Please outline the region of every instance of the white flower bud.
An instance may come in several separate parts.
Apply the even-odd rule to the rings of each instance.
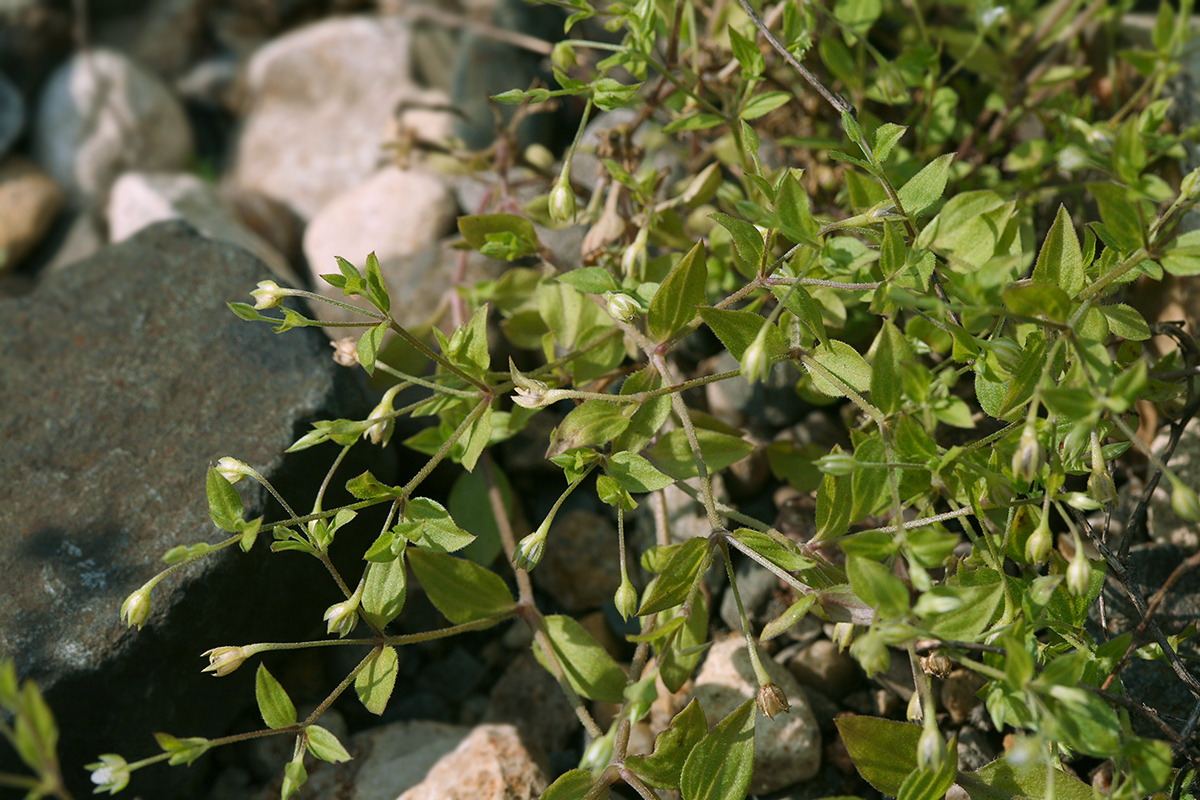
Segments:
[[[928,725],[924,729],[919,739],[917,753],[918,765],[922,768],[930,769],[935,771],[939,769],[945,757],[945,742],[935,725]]]
[[[1193,522],[1200,522],[1200,501],[1195,490],[1185,485],[1181,481],[1175,480],[1172,484],[1171,504],[1174,511],[1180,518]]]
[[[636,614],[638,599],[636,590],[625,576],[614,596],[614,603],[618,612],[625,621]]]
[[[1117,495],[1114,483],[1109,474],[1102,468],[1091,473],[1087,484],[1088,492],[1091,498],[1105,506],[1109,506],[1116,501]]]
[[[1012,469],[1015,477],[1028,483],[1036,477],[1041,468],[1043,453],[1041,445],[1038,439],[1036,428],[1028,423],[1024,428],[1012,460]]]
[[[213,469],[233,485],[251,473],[248,465],[241,461],[230,457],[221,457]]]
[[[552,220],[559,224],[566,224],[574,222],[576,211],[576,205],[575,196],[567,177],[569,170],[569,164],[564,166],[563,171],[551,192],[549,196],[549,213]]]
[[[1085,596],[1090,588],[1091,568],[1084,552],[1083,542],[1077,536],[1075,540],[1075,551],[1068,565],[1066,576],[1067,587],[1071,594],[1080,597]]]
[[[613,318],[627,323],[643,310],[638,302],[627,294],[620,292],[609,292],[605,294],[608,312]]]
[[[136,625],[140,631],[147,620],[150,612],[150,597],[153,585],[147,584],[128,596],[122,605],[120,612],[120,618],[128,626]]]
[[[281,287],[274,281],[269,280],[259,282],[256,289],[249,294],[255,298],[255,309],[262,310],[277,307],[284,297],[288,296],[291,292]]]
[[[333,359],[336,363],[342,366],[351,367],[360,364],[358,356],[357,343],[354,338],[350,337],[345,338],[329,342],[335,351]]]
[[[753,383],[765,380],[769,375],[771,368],[771,360],[766,348],[765,324],[750,346],[746,348],[741,361],[741,374],[748,382]]]
[[[215,677],[222,677],[231,673],[241,666],[248,655],[244,647],[225,646],[212,649],[201,654],[209,658],[209,666],[203,669],[202,672],[212,672]]]
[[[1025,554],[1027,561],[1033,564],[1041,564],[1045,562],[1053,545],[1053,538],[1048,521],[1048,515],[1044,514],[1038,526],[1030,535],[1025,546]]]
[[[358,608],[357,598],[353,598],[332,605],[327,609],[323,617],[327,624],[327,633],[332,634],[336,633],[340,638],[349,634],[357,624],[358,618],[357,612]]]
[[[539,564],[544,552],[548,529],[541,528],[525,537],[519,542],[514,560],[514,565],[517,569],[532,570]]]
[[[387,391],[381,401],[372,411],[368,417],[368,422],[373,423],[363,432],[363,438],[369,439],[373,444],[387,445],[394,431],[395,423],[393,404],[393,400],[400,387],[394,387]]]

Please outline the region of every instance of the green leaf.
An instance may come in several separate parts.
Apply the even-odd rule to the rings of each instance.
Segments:
[[[1011,284],[1003,290],[1001,296],[1005,307],[1015,315],[1036,319],[1044,319],[1055,322],[1065,322],[1071,314],[1071,301],[1069,295],[1057,286],[1040,283]]]
[[[752,223],[721,213],[715,213],[708,215],[730,233],[733,242],[735,266],[745,278],[754,278],[763,262],[764,242],[762,233]]]
[[[876,128],[874,142],[874,153],[877,163],[883,164],[887,159],[895,145],[907,130],[906,127],[889,123],[885,123]]]
[[[1087,185],[1089,190],[1097,202],[1101,217],[1105,225],[1114,238],[1117,246],[1123,253],[1129,253],[1141,247],[1144,240],[1143,221],[1140,204],[1129,188],[1112,182],[1094,182]]]
[[[662,283],[651,301],[647,318],[647,331],[656,342],[665,342],[685,327],[696,316],[696,307],[705,303],[705,287],[707,279],[706,257],[703,242],[698,242],[679,262]]]
[[[742,68],[742,79],[753,78],[761,75],[765,67],[765,60],[756,43],[742,35],[735,28],[731,27],[727,29],[732,52]]]
[[[658,576],[643,593],[642,602],[636,615],[643,616],[682,604],[686,599],[691,588],[699,574],[711,560],[711,553],[706,539],[697,537],[677,545]]]
[[[659,490],[673,484],[674,480],[653,467],[646,458],[628,451],[615,453],[608,461],[608,467],[611,474],[628,493],[645,493]]]
[[[281,685],[270,673],[265,666],[260,663],[256,675],[256,696],[257,704],[265,724],[272,729],[284,728],[296,723],[297,717],[294,705]]]
[[[693,452],[685,430],[677,428],[662,436],[646,453],[660,470],[678,480],[685,480],[698,474]],[[708,472],[714,473],[744,458],[754,451],[754,445],[739,437],[698,427],[696,433]]]
[[[377,353],[382,343],[384,334],[389,329],[386,321],[367,329],[362,335],[359,340],[357,349],[359,361],[368,375],[373,375]]]
[[[698,310],[705,323],[710,327],[734,358],[741,362],[745,351],[754,341],[767,322],[761,315],[752,312],[708,307],[700,307]],[[776,356],[787,351],[787,342],[782,332],[774,325],[769,325],[766,331],[766,351],[769,356]]]
[[[578,800],[586,795],[590,788],[596,783],[589,770],[575,768],[561,775],[539,795],[539,800]]]
[[[1150,329],[1144,317],[1135,309],[1130,306],[1118,303],[1118,304],[1099,306],[1099,311],[1107,318],[1111,332],[1116,335],[1127,340],[1136,341],[1144,341],[1150,337]]]
[[[629,425],[613,442],[613,450],[639,452],[656,437],[670,413],[671,397],[664,394],[652,398],[638,405],[631,417]],[[661,385],[661,378],[653,367],[648,366],[626,378],[621,387],[620,394],[627,395],[655,389]]]
[[[863,357],[849,345],[837,340],[830,340],[828,346],[822,345],[812,351],[811,358],[818,366],[814,367],[805,361],[815,389],[824,394],[835,397],[845,396],[843,384],[856,392],[867,392],[871,385],[871,369]]]
[[[665,686],[673,693],[677,693],[691,677],[710,641],[708,635],[709,609],[702,593],[698,593],[694,599],[690,614],[670,647],[660,654],[660,676]],[[674,608],[660,613],[658,618],[664,626],[682,614],[682,608]]]
[[[630,425],[630,417],[636,409],[635,405],[614,403],[598,399],[588,399],[570,411],[551,436],[548,453],[557,455],[570,450],[591,445],[603,445],[622,433]]]
[[[445,554],[418,548],[409,550],[408,558],[414,573],[432,603],[455,625],[500,615],[512,608],[513,599],[503,580],[496,574],[470,561]]]
[[[630,85],[624,85],[613,79],[605,77],[597,80],[592,84],[592,99],[596,106],[604,110],[612,110],[630,105],[642,84],[638,83]]]
[[[482,251],[490,244],[501,240],[497,238],[506,233],[512,238],[508,240],[514,248],[503,256],[509,260],[539,252],[540,246],[533,224],[528,220],[512,214],[489,214],[483,215],[462,216],[458,218],[459,231],[470,246],[477,251]]]
[[[378,627],[383,628],[400,614],[406,599],[407,573],[405,554],[407,548],[400,550],[398,557],[388,561],[368,563],[365,583],[361,600],[361,609],[368,620]]]
[[[210,464],[206,476],[206,491],[210,518],[216,527],[227,532],[238,532],[237,523],[242,519],[244,511],[241,499],[233,485]]]
[[[898,197],[906,214],[912,219],[939,200],[946,186],[950,166],[954,154],[948,153],[937,158],[925,166],[899,189]]]
[[[1168,246],[1159,261],[1162,267],[1167,273],[1178,276],[1191,276],[1200,274],[1200,229],[1184,233]]]
[[[474,540],[474,536],[457,526],[447,510],[440,504],[428,498],[420,497],[412,499],[405,504],[402,521],[396,524],[392,529],[396,534],[425,549],[441,553],[454,552],[463,548]]]
[[[568,284],[582,292],[592,294],[603,294],[609,291],[619,291],[620,287],[610,272],[602,267],[582,267],[561,274],[556,277],[557,281]]]
[[[860,37],[864,37],[871,27],[881,14],[882,8],[880,0],[837,0],[834,6],[834,16]]]
[[[490,356],[487,337],[487,320],[489,307],[485,305],[477,310],[469,321],[455,330],[444,353],[447,359],[466,372],[480,379],[484,378],[490,366]]]
[[[930,767],[918,768],[905,779],[897,796],[897,800],[940,800],[951,786],[957,774],[957,766],[958,760],[955,739],[945,743],[945,751],[936,770]]]
[[[477,419],[471,424],[457,444],[457,448],[462,450],[455,457],[468,472],[472,471],[484,449],[491,442],[492,434],[492,422],[493,408],[489,405]]]
[[[562,615],[551,615],[544,618],[546,636],[557,660],[572,688],[579,694],[591,700],[619,704],[623,702],[626,677],[623,670],[594,638],[575,619]],[[540,663],[554,674],[538,641],[534,648],[534,653]]]
[[[775,565],[786,571],[798,571],[811,567],[813,562],[800,554],[790,540],[781,541],[765,533],[747,528],[740,528],[728,534],[728,538],[741,550],[755,553]]]
[[[1000,580],[986,584],[973,586],[935,586],[930,591],[923,593],[914,610],[923,617],[928,630],[936,636],[949,640],[974,641],[990,624],[1004,597],[1004,583]],[[938,608],[936,612],[929,611],[930,608]]]
[[[860,774],[870,785],[885,795],[897,796],[905,780],[917,767],[916,751],[922,730],[921,726],[866,716],[854,716],[835,719],[835,723],[849,754]]]
[[[1001,419],[1008,417],[1013,411],[1022,407],[1031,398],[1044,369],[1046,358],[1046,344],[1040,333],[1031,333],[1027,339],[1023,353],[996,416]]]
[[[915,362],[915,356],[911,346],[902,333],[889,321],[885,321],[876,340],[876,350],[870,380],[871,402],[886,415],[891,415],[900,410],[903,400],[903,388],[901,376],[904,365]]]
[[[394,689],[398,668],[398,654],[393,646],[384,646],[371,654],[367,663],[355,677],[355,690],[364,707],[371,713],[381,715],[385,709]]]
[[[1043,798],[1057,800],[1093,800],[1094,794],[1090,786],[1056,768],[1039,765],[1022,768],[1015,767],[1004,756],[979,770],[971,772],[960,772],[956,781],[973,797],[982,800],[1010,800],[1014,798]]]
[[[754,745],[755,701],[750,699],[734,710],[695,745],[683,766],[680,778],[680,789],[683,800],[744,800],[752,777]]]
[[[759,637],[760,641],[767,641],[779,635],[792,627],[807,615],[816,599],[816,594],[809,594],[803,596],[789,607],[777,618],[767,623],[764,627]]]
[[[754,96],[747,101],[740,115],[742,120],[754,120],[767,114],[784,105],[792,99],[792,95],[788,92],[778,91],[768,91]]]
[[[857,556],[850,556],[847,561],[847,574],[854,592],[868,605],[876,609],[877,615],[886,618],[896,618],[906,615],[909,610],[909,600],[908,591],[898,577],[880,563]]]
[[[485,566],[491,563],[502,549],[501,537],[491,502],[487,498],[489,487],[487,478],[481,471],[472,473],[463,472],[454,482],[447,502],[448,512],[461,528],[476,538],[459,553],[464,557]],[[502,498],[505,511],[511,515],[513,509],[513,492],[506,475],[496,464],[492,469]]]
[[[693,698],[684,709],[677,714],[666,729],[657,735],[651,755],[633,755],[626,758],[625,765],[645,782],[656,788],[669,790],[678,788],[684,763],[694,747],[707,734],[707,724],[704,713],[697,700]]]
[[[366,264],[366,296],[374,305],[386,314],[390,311],[390,297],[380,267],[378,259],[374,251],[367,255]]]
[[[823,478],[817,492],[815,519],[817,530],[813,540],[815,542],[844,534],[849,526],[854,503],[852,488],[852,475],[836,476],[827,474]],[[840,447],[835,447],[833,453],[841,453]]]
[[[678,132],[708,129],[724,123],[724,118],[717,114],[703,113],[694,113],[674,120],[666,125],[661,131],[666,134]]]
[[[1035,283],[1049,284],[1061,288],[1072,298],[1085,286],[1085,277],[1082,251],[1069,215],[1064,206],[1060,204],[1055,220],[1043,243],[1034,268],[1032,278]]]
[[[813,336],[824,346],[828,346],[828,339],[823,320],[822,307],[812,297],[803,286],[797,283],[790,287],[772,287],[773,292],[793,315],[812,332]]]
[[[800,184],[792,170],[788,170],[780,184],[776,206],[783,235],[795,242],[815,241],[818,235],[819,227],[811,214],[809,198]]]
[[[318,725],[310,725],[305,730],[308,741],[308,749],[318,759],[333,763],[345,762],[352,759],[351,755],[332,732]]]
[[[1126,185],[1135,185],[1147,162],[1147,152],[1139,119],[1131,116],[1120,128],[1113,146],[1112,155],[1113,169]]]

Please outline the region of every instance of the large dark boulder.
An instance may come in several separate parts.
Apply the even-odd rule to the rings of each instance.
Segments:
[[[123,599],[162,568],[161,555],[174,545],[224,539],[207,517],[205,469],[223,455],[239,458],[262,472],[304,514],[336,450],[322,446],[285,457],[282,452],[318,418],[365,417],[371,407],[357,373],[332,363],[329,342],[316,328],[275,335],[267,325],[243,322],[224,303],[241,299],[270,273],[256,258],[233,246],[207,240],[182,223],[163,223],[46,279],[31,295],[0,301],[0,374],[4,410],[0,422],[0,650],[16,660],[19,676],[37,679],[61,727],[60,754],[68,784],[77,797],[91,794],[84,764],[109,751],[133,760],[158,752],[151,733],[162,730],[178,736],[220,736],[253,694],[253,664],[219,681],[201,673],[201,652],[210,647],[311,637],[325,607],[340,598],[317,561],[296,553],[271,554],[269,533],[247,555],[234,547],[169,576],[153,592],[153,612],[144,630],[127,629],[117,616]],[[208,756],[188,768],[157,766],[135,773],[130,790],[155,799],[198,796],[207,771]],[[333,482],[336,487],[368,467],[387,480],[392,469],[379,449],[362,446]],[[248,518],[281,519],[282,512],[257,485],[242,488]],[[0,744],[0,772],[20,768],[10,748]]]

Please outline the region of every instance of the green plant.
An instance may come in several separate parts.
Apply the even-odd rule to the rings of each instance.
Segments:
[[[465,245],[493,258],[538,260],[462,292],[469,319],[430,340],[396,325],[375,257],[361,270],[342,259],[329,283],[370,303],[356,355],[366,372],[396,381],[368,419],[323,421],[293,446],[387,444],[400,416],[435,417],[437,423],[404,443],[431,459],[405,486],[387,486],[368,473],[345,481],[358,502],[339,509],[312,508],[279,521],[245,520],[233,481],[265,478],[230,458],[207,473],[212,521],[230,537],[169,551],[170,568],[269,533],[273,550],[298,550],[322,561],[347,598],[327,610],[329,641],[213,648],[208,669],[221,677],[264,650],[369,643],[372,652],[302,721],[280,684],[260,665],[255,689],[266,729],[221,740],[159,738],[163,759],[187,764],[218,743],[281,733],[297,735],[283,796],[305,781],[304,753],[335,762],[349,754],[316,720],[331,701],[353,686],[366,709],[380,714],[395,687],[398,647],[522,618],[533,631],[535,652],[568,696],[592,744],[579,768],[558,778],[543,798],[599,797],[619,781],[647,799],[674,788],[685,798],[743,798],[750,779],[755,702],[747,702],[709,730],[697,704],[681,711],[648,756],[627,754],[630,727],[648,712],[657,679],[677,690],[696,667],[708,638],[708,610],[700,588],[709,565],[739,552],[776,574],[795,594],[794,605],[760,632],[741,619],[760,687],[757,711],[780,714],[788,703],[760,665],[754,639],[775,636],[810,613],[842,625],[843,642],[869,675],[885,670],[894,651],[910,659],[918,687],[908,723],[857,717],[838,724],[859,773],[881,792],[909,800],[940,798],[956,782],[977,797],[1091,797],[1091,789],[1059,768],[1061,757],[1079,753],[1114,764],[1111,798],[1142,798],[1189,774],[1191,735],[1123,693],[1119,671],[1131,656],[1166,658],[1189,690],[1200,688],[1168,637],[1125,570],[1137,520],[1115,548],[1083,513],[1111,509],[1134,447],[1150,461],[1146,497],[1165,476],[1179,515],[1200,522],[1198,496],[1135,436],[1137,405],[1146,400],[1173,411],[1178,429],[1198,410],[1196,348],[1176,327],[1150,324],[1120,296],[1131,281],[1200,274],[1200,232],[1180,233],[1179,221],[1200,195],[1200,170],[1176,180],[1184,133],[1169,129],[1163,86],[1177,68],[1192,4],[1161,5],[1149,47],[1114,53],[1097,75],[1079,36],[1087,25],[1115,40],[1126,3],[971,3],[945,8],[867,0],[837,0],[832,9],[786,2],[765,10],[769,25],[747,4],[639,0],[595,8],[586,0],[562,0],[572,26],[596,15],[624,36],[618,45],[568,38],[553,50],[558,89],[512,90],[498,101],[540,104],[568,95],[584,99],[585,114],[638,104],[641,110],[606,155],[604,176],[580,209],[570,171],[580,134],[542,196],[519,213],[488,213],[459,220]],[[642,625],[628,675],[575,620],[538,611],[528,575],[545,553],[560,500],[531,535],[515,540],[490,449],[521,430],[534,413],[564,413],[546,444],[570,492],[594,489],[616,516],[622,578],[614,603]],[[787,363],[801,368],[797,391],[814,402],[846,404],[852,450],[823,453],[779,443],[769,453],[777,477],[816,493],[816,536],[799,544],[716,496],[711,476],[751,453],[752,444],[686,401],[689,390],[721,380],[760,380]],[[939,725],[923,656],[950,657],[987,679],[981,693],[994,724],[1022,732],[1015,750],[980,771],[964,772]],[[486,564],[453,555],[473,541],[443,504],[417,494],[431,470],[448,459],[482,475],[518,596]],[[681,542],[663,525],[641,564],[655,579],[639,589],[628,574],[625,529],[642,496],[676,486],[702,502],[710,535]],[[386,505],[389,513],[357,579],[344,580],[327,555],[339,531],[367,506]],[[1140,630],[1097,642],[1083,627],[1107,575],[1120,584],[1144,618]],[[266,282],[235,313],[285,329],[325,324],[279,302],[290,296],[321,297]],[[719,375],[688,375],[675,355],[681,342],[706,325],[741,366]],[[385,631],[404,606],[409,568],[451,625],[404,637]],[[557,227],[578,219],[591,223],[585,265],[552,265],[533,222]],[[631,133],[660,119],[660,147],[673,136],[687,145],[682,181],[654,169]],[[492,320],[528,361],[493,365],[486,331]],[[166,571],[131,596],[121,613],[132,624],[144,621],[152,588]],[[603,731],[586,708],[585,699],[623,704],[613,728]],[[404,372],[379,355],[389,331],[410,349]],[[1154,332],[1178,337],[1181,348],[1156,360],[1142,345]],[[429,396],[396,409],[397,392],[413,386]],[[1131,716],[1147,719],[1163,738],[1134,735]],[[804,170],[774,164],[770,148],[784,148]],[[1111,87],[1111,98],[1075,90],[1092,80]],[[1072,216],[1099,215],[1079,231]],[[346,638],[360,621],[370,635]]]
[[[57,752],[58,730],[52,714],[35,683],[30,680],[18,681],[15,665],[9,658],[0,661],[0,709],[4,713],[0,720],[0,733],[14,748],[24,763],[34,772],[35,776],[0,773],[0,786],[26,791],[26,800],[50,796],[68,800],[71,796],[63,784]]]

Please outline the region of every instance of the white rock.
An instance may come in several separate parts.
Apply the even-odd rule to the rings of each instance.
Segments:
[[[295,271],[285,258],[268,242],[240,224],[223,204],[216,188],[193,175],[178,173],[150,173],[130,172],[120,177],[113,186],[108,205],[108,223],[112,242],[122,241],[148,225],[168,219],[183,219],[208,238],[236,244],[259,258],[278,276],[295,285],[299,285]]]
[[[453,752],[441,758],[421,783],[399,796],[398,800],[534,800],[549,784],[542,768],[524,746],[515,728],[509,725],[480,725],[475,728]]]
[[[341,302],[355,302],[315,276],[337,272],[336,256],[341,256],[362,270],[369,252],[375,252],[393,300],[392,314],[404,325],[418,325],[428,320],[452,282],[455,255],[442,252],[437,242],[453,228],[457,207],[449,190],[432,174],[389,167],[333,200],[311,221],[304,235],[303,249],[318,291]],[[320,309],[320,318],[347,321],[357,317],[326,305]]]
[[[259,191],[289,204],[303,219],[310,219],[333,198],[358,184],[374,173],[385,156],[383,149],[396,105],[410,90],[410,31],[403,19],[392,18],[339,17],[305,27],[279,38],[257,52],[249,64],[246,81],[248,112],[238,143],[233,179],[238,186]]]
[[[822,747],[820,730],[803,690],[787,670],[760,651],[760,658],[772,681],[784,691],[790,703],[790,710],[771,719],[760,714],[755,722],[754,773],[749,789],[753,795],[775,791],[812,777],[819,770]],[[710,724],[714,725],[746,701],[757,696],[758,686],[743,636],[734,634],[714,644],[695,678],[694,697],[698,699]]]
[[[354,751],[357,772],[353,779],[353,800],[393,800],[425,780],[431,769],[461,744],[471,731],[465,727],[426,721],[394,723],[365,731],[354,738]]]
[[[112,184],[121,173],[132,170],[151,171],[172,171],[184,168],[192,155],[192,135],[182,107],[159,80],[122,55],[100,48],[78,54],[54,72],[41,93],[34,129],[33,150],[37,161],[76,198],[103,207]]]

